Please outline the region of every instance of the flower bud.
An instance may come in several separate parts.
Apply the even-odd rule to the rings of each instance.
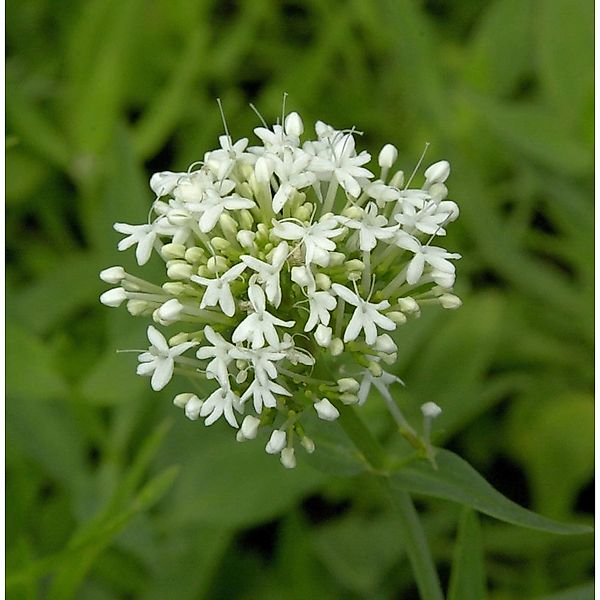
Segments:
[[[105,291],[100,297],[100,302],[105,305],[109,307],[119,307],[127,298],[127,293],[122,287],[118,287]]]
[[[187,280],[192,276],[194,272],[193,267],[189,264],[185,262],[178,261],[173,263],[167,267],[167,275],[170,279],[177,280]]]
[[[315,276],[315,281],[317,288],[326,291],[331,288],[331,278],[324,273],[319,272]]]
[[[377,337],[374,348],[379,352],[388,353],[386,354],[397,352],[397,347],[395,343],[391,337],[387,334],[383,334]]]
[[[398,353],[394,352],[393,353],[385,354],[382,355],[382,361],[386,364],[391,365],[395,364],[395,363],[397,359],[397,354]]]
[[[440,303],[443,308],[448,309],[455,309],[459,308],[462,304],[461,298],[453,294],[445,293],[438,297]]]
[[[313,207],[309,203],[305,203],[300,206],[293,211],[293,217],[299,220],[304,222],[309,220],[313,211]]]
[[[329,255],[329,266],[332,267],[336,267],[341,266],[344,262],[346,258],[346,254],[339,252],[331,252]]]
[[[328,347],[330,354],[334,357],[338,356],[342,354],[344,350],[344,345],[343,341],[339,338],[334,338],[331,342]]]
[[[242,423],[240,431],[244,439],[249,440],[255,439],[257,435],[260,424],[260,420],[252,415],[247,415],[244,419]]]
[[[209,271],[214,274],[223,273],[229,269],[229,265],[225,257],[221,256],[214,256],[209,258],[206,265]]]
[[[189,401],[193,398],[197,398],[196,394],[190,393],[182,393],[177,395],[176,395],[173,401],[173,404],[178,407],[183,409]]]
[[[235,219],[225,212],[223,212],[219,218],[219,223],[224,234],[231,236],[235,236],[238,230],[238,225]]]
[[[319,346],[326,348],[330,345],[332,336],[332,329],[333,328],[319,324],[314,334],[315,340]]]
[[[421,411],[424,416],[430,418],[435,418],[441,414],[442,410],[436,403],[432,402],[426,402],[421,407]]]
[[[340,400],[341,400],[343,404],[348,405],[357,404],[359,399],[357,395],[349,393],[345,393],[340,395]]]
[[[351,205],[342,212],[343,216],[356,220],[360,220],[364,214],[364,210],[360,207],[353,205]]]
[[[340,414],[336,407],[325,397],[318,402],[313,405],[319,417],[320,418],[327,421],[333,421],[337,419]]]
[[[171,337],[168,342],[170,346],[175,346],[185,342],[189,341],[189,334],[185,332],[181,332]]]
[[[342,378],[337,381],[338,387],[341,393],[349,392],[353,393],[358,392],[360,386],[357,380],[353,378]]]
[[[284,448],[281,452],[280,461],[283,466],[287,469],[292,469],[296,467],[296,463],[295,452],[293,447]]]
[[[303,266],[297,266],[291,268],[291,280],[302,287],[308,287],[313,281],[312,276],[310,272],[307,267]]]
[[[167,217],[168,222],[173,226],[178,227],[186,225],[191,217],[189,213],[182,209],[175,209],[168,212]]]
[[[417,313],[420,309],[418,304],[414,298],[410,297],[404,297],[398,299],[397,303],[399,306],[401,311],[408,314]]]
[[[434,183],[429,187],[428,191],[431,197],[435,202],[439,202],[447,198],[448,192],[447,187],[442,183]]]
[[[184,256],[186,261],[189,263],[196,264],[204,262],[206,255],[205,251],[199,247],[195,246],[187,249]]]
[[[166,260],[179,259],[183,259],[186,252],[186,248],[183,244],[167,243],[162,246],[160,250],[161,256]]]
[[[185,405],[184,410],[186,417],[191,420],[198,420],[200,413],[203,403],[197,396],[193,395],[192,396]]]
[[[300,442],[303,447],[308,454],[312,454],[313,453],[315,449],[315,445],[313,440],[307,436],[303,436]]]
[[[402,170],[398,170],[392,177],[389,182],[389,187],[402,188],[404,185],[404,173]]]
[[[353,259],[345,262],[345,269],[349,272],[353,272],[362,273],[365,267],[363,262],[358,259]]]
[[[379,377],[382,375],[383,371],[379,363],[372,361],[371,360],[368,364],[368,369],[373,376],[375,377]]]
[[[125,270],[120,266],[115,266],[102,270],[99,275],[101,280],[105,282],[110,284],[115,285],[119,284],[125,278],[126,274]]]
[[[272,173],[272,169],[270,161],[264,157],[260,156],[257,160],[254,168],[256,181],[261,184],[270,184],[270,180]]]
[[[407,322],[407,318],[404,314],[404,313],[397,311],[392,311],[387,313],[386,312],[386,316],[392,320],[392,321],[398,325],[402,325],[406,323]]]
[[[167,294],[175,296],[180,296],[186,292],[186,285],[181,282],[167,282],[162,285],[162,288]]]
[[[148,311],[150,307],[149,303],[143,300],[128,300],[126,307],[128,312],[133,316],[139,316],[143,314]]]
[[[159,321],[165,325],[169,325],[179,320],[179,318],[183,310],[183,305],[175,298],[173,298],[164,303],[156,312]]]
[[[448,177],[450,173],[450,165],[448,161],[443,160],[435,163],[430,166],[425,170],[424,175],[426,179],[426,185],[429,186],[436,183],[444,183]]]
[[[255,233],[251,231],[247,230],[241,230],[237,233],[236,238],[237,240],[243,248],[252,249],[254,246]]]
[[[293,136],[300,137],[304,131],[303,122],[300,116],[297,112],[292,112],[285,117],[284,126],[286,134]]]
[[[285,446],[287,436],[285,431],[279,430],[274,430],[271,435],[269,440],[266,445],[265,449],[267,453],[272,454],[276,454],[282,451]]]
[[[221,237],[214,237],[211,239],[211,243],[215,249],[216,250],[221,252],[231,248],[231,243],[225,239]]]
[[[390,144],[385,144],[379,154],[378,159],[378,163],[380,167],[389,169],[395,162],[398,156],[398,151],[394,145]]]
[[[237,211],[237,215],[239,224],[241,229],[250,230],[252,229],[254,221],[253,217],[249,210],[245,209]]]

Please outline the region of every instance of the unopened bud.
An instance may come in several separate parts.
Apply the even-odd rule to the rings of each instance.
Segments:
[[[282,451],[285,446],[286,442],[286,432],[281,430],[274,430],[271,435],[269,440],[266,445],[265,449],[267,453],[272,454],[276,454]]]
[[[401,188],[404,186],[404,173],[402,170],[398,170],[392,177],[389,182],[390,187]]]
[[[186,417],[191,420],[198,420],[200,413],[203,403],[197,396],[193,395],[192,396],[185,405],[184,410]]]
[[[350,405],[357,404],[359,399],[357,395],[349,393],[345,393],[340,395],[340,399],[344,405]]]
[[[332,339],[332,328],[321,324],[319,324],[314,334],[314,338],[318,345],[324,348],[329,347]]]
[[[314,407],[319,417],[320,418],[327,421],[334,421],[341,415],[337,409],[327,398],[324,398],[314,404]]]
[[[379,363],[372,361],[371,360],[368,364],[368,369],[373,376],[375,377],[379,377],[382,375],[383,371]]]
[[[253,231],[245,230],[241,230],[237,233],[236,238],[237,240],[243,248],[249,249],[253,248],[254,244],[255,234]]]
[[[296,467],[296,463],[295,452],[293,447],[284,448],[281,452],[280,461],[283,466],[287,469],[292,469]]]
[[[182,393],[175,396],[173,400],[174,405],[180,408],[184,408],[189,401],[193,398],[197,398],[196,394],[190,393]]]
[[[359,207],[354,205],[350,205],[349,207],[343,210],[342,214],[346,217],[352,219],[357,220],[361,219],[364,213],[363,209]]]
[[[221,274],[228,270],[229,266],[227,261],[225,257],[221,256],[214,256],[209,258],[206,265],[209,271],[214,274],[221,273]]]
[[[166,260],[179,259],[183,259],[186,252],[186,248],[183,244],[167,243],[162,246],[160,250],[161,256]]]
[[[315,281],[317,288],[326,291],[331,288],[331,278],[324,273],[319,272],[315,276]]]
[[[331,342],[328,347],[330,354],[334,357],[338,356],[342,354],[344,350],[344,345],[343,341],[339,338],[334,338]]]
[[[247,440],[251,440],[256,438],[260,424],[260,420],[252,415],[247,415],[244,419],[241,426],[240,431],[243,437]]]
[[[126,274],[125,270],[120,266],[115,266],[102,270],[99,275],[101,280],[105,282],[110,284],[115,285],[119,284],[125,278]]]
[[[100,302],[105,305],[109,307],[119,307],[127,298],[127,293],[122,287],[118,287],[105,291],[100,297]]]
[[[397,311],[391,311],[387,313],[386,312],[386,316],[392,320],[392,321],[398,325],[402,325],[406,323],[407,322],[407,318],[405,314],[401,312]]]
[[[380,167],[389,169],[396,161],[398,156],[398,151],[394,145],[390,144],[385,144],[379,154],[378,159],[378,163]]]
[[[157,311],[157,316],[159,321],[166,325],[172,324],[178,320],[183,310],[183,305],[175,298],[173,298],[164,303]]]
[[[410,314],[414,313],[419,312],[420,309],[418,304],[414,298],[410,297],[404,297],[398,299],[397,303],[399,306],[401,311]]]
[[[430,418],[435,418],[441,414],[442,410],[436,403],[432,402],[426,402],[421,407],[421,411],[424,416]]]
[[[185,342],[189,341],[190,338],[188,333],[186,332],[181,332],[171,337],[168,341],[170,346],[175,346]]]
[[[179,296],[185,293],[186,289],[186,285],[181,282],[167,282],[162,285],[162,288],[167,294],[175,296]]]
[[[167,276],[171,279],[180,281],[189,279],[193,275],[194,271],[192,266],[185,262],[178,261],[173,263],[167,267]]]
[[[264,157],[260,156],[256,161],[254,169],[256,181],[261,184],[269,184],[272,173],[272,169],[270,161]]]
[[[315,445],[313,440],[307,436],[303,436],[300,442],[303,447],[307,453],[311,454],[313,453],[315,449]]]
[[[330,252],[329,255],[329,266],[332,267],[336,267],[341,266],[344,262],[346,258],[346,254],[339,252]]]
[[[128,312],[133,316],[139,316],[147,312],[150,307],[149,303],[143,300],[128,300],[126,307]]]
[[[377,337],[374,347],[377,351],[389,354],[397,351],[397,346],[391,337],[387,334],[383,334]]]
[[[195,246],[187,249],[185,253],[185,260],[189,263],[196,264],[204,262],[206,255],[205,251],[199,247]]]
[[[237,234],[238,229],[238,225],[235,219],[225,212],[223,212],[219,218],[219,223],[224,234],[233,236]]]
[[[365,267],[363,262],[358,259],[353,259],[345,262],[345,269],[349,272],[355,272],[362,273]]]
[[[458,308],[463,304],[460,298],[453,294],[446,293],[439,296],[439,300],[442,307],[446,309],[456,309]]]
[[[356,379],[352,378],[342,378],[337,381],[338,387],[341,393],[349,392],[354,393],[359,391],[360,385]]]
[[[284,125],[285,127],[285,133],[288,135],[297,136],[297,137],[301,136],[304,130],[303,122],[300,116],[297,112],[292,112],[285,117]]]
[[[215,249],[215,250],[220,251],[224,251],[230,248],[231,248],[231,243],[225,239],[221,237],[214,237],[211,239],[211,243]]]
[[[424,173],[426,180],[427,187],[435,183],[444,183],[448,177],[450,173],[450,165],[448,161],[443,160],[435,163],[430,166],[426,169]]]

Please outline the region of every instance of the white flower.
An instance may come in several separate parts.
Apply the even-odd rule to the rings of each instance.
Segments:
[[[177,186],[180,179],[188,175],[188,173],[164,171],[153,174],[150,180],[150,186],[153,192],[156,194],[157,198],[170,194],[175,188]]]
[[[237,162],[244,162],[253,163],[255,159],[254,155],[245,152],[248,145],[248,138],[243,138],[234,143],[229,135],[219,136],[219,143],[222,148],[206,153],[204,159],[204,164],[214,172],[217,179],[221,180],[227,177],[235,166]]]
[[[223,415],[228,423],[233,427],[237,429],[238,425],[234,412],[234,408],[239,411],[239,398],[229,389],[218,388],[203,403],[199,413],[201,417],[206,417],[204,425],[209,426],[217,420]]]
[[[312,159],[310,155],[300,150],[292,151],[286,149],[283,154],[283,158],[273,157],[274,171],[278,177],[280,182],[279,188],[273,198],[272,205],[273,211],[277,213],[281,211],[295,191],[302,189],[314,183],[316,179],[316,175],[312,171],[308,171],[307,168]]]
[[[228,368],[233,359],[231,352],[235,347],[212,329],[209,325],[204,328],[204,336],[213,346],[203,346],[198,349],[196,353],[197,358],[201,360],[212,358],[211,362],[206,366],[206,373],[208,378],[216,379],[222,386],[229,386],[229,379]]]
[[[266,311],[265,295],[261,287],[257,285],[250,285],[248,291],[248,296],[254,312],[250,313],[237,327],[233,333],[232,340],[235,344],[245,341],[250,341],[254,350],[265,345],[265,340],[271,345],[275,346],[280,342],[275,325],[288,328],[294,325],[296,321],[284,321],[272,315]]]
[[[318,415],[321,419],[329,421],[334,421],[341,415],[337,409],[327,398],[323,398],[318,402],[313,405]]]
[[[281,242],[273,251],[271,257],[271,265],[252,256],[246,255],[239,256],[243,263],[258,273],[258,282],[264,285],[267,298],[273,306],[279,307],[281,301],[280,272],[287,258],[289,249],[286,242]]]
[[[331,318],[330,312],[334,310],[337,304],[335,297],[327,291],[321,291],[309,293],[308,297],[310,314],[309,313],[309,318],[304,328],[305,332],[311,331],[319,323],[328,326]]]
[[[206,287],[205,291],[200,304],[200,308],[216,306],[218,304],[225,315],[232,317],[235,313],[235,302],[229,284],[239,277],[246,268],[246,264],[240,263],[230,268],[222,276],[213,279],[197,276],[190,277],[190,280]]]
[[[292,395],[289,391],[275,381],[269,380],[261,383],[256,377],[241,397],[242,403],[252,396],[254,409],[259,415],[262,411],[262,407],[273,408],[277,407],[277,400],[273,394],[283,395],[288,397]]]
[[[362,405],[366,400],[370,391],[371,385],[374,385],[383,396],[391,397],[388,388],[392,383],[397,383],[404,385],[403,381],[401,379],[394,375],[382,370],[381,375],[376,377],[372,375],[368,369],[363,370],[363,376],[358,394],[358,404]]]
[[[416,229],[428,235],[446,235],[442,225],[451,218],[451,212],[445,212],[441,210],[441,205],[431,202],[417,212],[415,205],[407,202],[403,206],[402,212],[395,215],[395,220],[402,226],[404,230],[410,233]]]
[[[337,294],[348,303],[356,307],[352,317],[345,331],[343,341],[346,342],[351,341],[357,338],[361,330],[364,330],[366,343],[371,346],[376,342],[377,336],[377,326],[389,331],[396,330],[396,324],[389,318],[379,312],[390,307],[389,301],[385,300],[378,303],[373,303],[363,300],[358,294],[339,284],[333,284],[332,287]]]
[[[185,342],[170,348],[164,336],[156,329],[150,325],[147,330],[147,335],[151,345],[148,352],[144,352],[139,355],[138,359],[140,363],[137,368],[137,374],[145,376],[152,376],[151,383],[152,388],[156,391],[163,389],[170,380],[173,374],[175,359],[190,348],[196,345],[196,342]]]
[[[352,219],[343,217],[339,217],[341,223],[350,228],[358,230],[359,234],[359,246],[362,251],[370,251],[374,249],[377,244],[378,240],[386,240],[394,237],[396,231],[399,226],[387,226],[388,221],[386,217],[378,214],[376,203],[370,202],[367,206],[363,213],[362,219]]]
[[[344,232],[344,229],[339,227],[337,219],[329,215],[318,222],[307,226],[293,222],[290,220],[274,221],[273,231],[276,236],[282,239],[289,240],[297,240],[304,244],[306,266],[312,263],[322,266],[327,266],[329,263],[329,252],[336,250],[336,244],[332,239]]]
[[[158,236],[158,233],[154,224],[136,225],[131,225],[123,223],[115,223],[114,228],[117,232],[128,235],[118,243],[118,250],[122,251],[127,249],[134,245],[137,245],[135,254],[137,262],[140,266],[146,264],[150,258],[154,244]]]
[[[320,172],[332,173],[344,190],[353,197],[358,197],[361,192],[361,186],[356,178],[372,178],[373,174],[367,169],[359,166],[369,162],[371,158],[369,154],[364,151],[356,156],[354,139],[351,134],[346,134],[336,141],[331,149],[330,157],[326,158],[316,157],[313,161],[311,165],[315,171]]]
[[[396,238],[396,244],[415,253],[414,257],[409,263],[406,275],[406,280],[410,285],[417,283],[420,279],[423,273],[426,264],[443,273],[453,274],[455,270],[454,265],[447,259],[459,259],[462,255],[455,253],[450,253],[443,248],[421,244],[419,240],[411,236],[401,237]]]

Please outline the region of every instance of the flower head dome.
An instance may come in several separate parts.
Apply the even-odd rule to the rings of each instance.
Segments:
[[[159,172],[149,181],[156,198],[152,206],[153,219],[146,225],[115,224],[115,229],[125,236],[118,245],[119,251],[134,247],[138,265],[143,266],[155,252],[165,263],[165,280],[153,283],[115,267],[102,271],[103,280],[118,287],[104,293],[100,301],[113,308],[125,302],[130,314],[152,317],[155,324],[176,327],[179,332],[167,341],[153,325],[148,326],[150,349],[139,356],[138,374],[150,377],[153,389],[163,389],[177,371],[204,381],[209,391],[204,399],[192,393],[177,395],[175,402],[191,420],[202,418],[207,426],[221,419],[237,430],[238,441],[253,439],[266,430],[266,452],[279,455],[286,468],[296,465],[295,450],[297,443],[311,453],[315,447],[300,423],[306,410],[329,422],[340,416],[336,404],[363,404],[372,383],[387,398],[388,388],[401,380],[382,369],[396,360],[395,331],[427,303],[455,309],[461,301],[450,292],[456,275],[453,261],[461,257],[432,243],[458,215],[456,203],[446,200],[449,163],[441,160],[425,170],[423,185],[419,190],[403,184],[401,170],[387,178],[398,156],[396,148],[386,143],[374,168],[369,152],[356,150],[357,134],[352,130],[339,131],[319,120],[313,139],[302,139],[305,124],[297,113],[289,113],[280,124],[254,130],[262,144],[250,147],[247,138],[235,142],[228,134],[219,138],[220,147],[207,153],[185,173]]]

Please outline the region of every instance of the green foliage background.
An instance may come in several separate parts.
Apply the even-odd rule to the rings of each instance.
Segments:
[[[131,255],[118,255],[113,221],[143,222],[153,196],[145,183],[153,170],[182,170],[214,146],[221,129],[215,97],[222,98],[233,137],[248,136],[258,120],[247,104],[253,101],[270,122],[279,114],[283,91],[289,92],[288,109],[300,111],[308,126],[317,119],[365,131],[362,141],[374,154],[388,140],[400,148],[400,162],[409,172],[429,140],[428,160],[450,159],[453,169],[449,190],[463,211],[448,236],[448,248],[462,252],[457,288],[465,303],[458,312],[431,310],[399,330],[400,352],[395,370],[407,383],[398,400],[415,421],[419,404],[432,399],[445,409],[436,424],[435,441],[463,455],[508,497],[557,520],[590,522],[592,508],[593,444],[593,179],[593,3],[587,0],[347,0],[217,2],[209,0],[8,0],[7,5],[7,464],[7,561],[9,598],[277,599],[416,598],[416,591],[392,510],[367,475],[345,471],[325,449],[318,464],[304,462],[292,473],[264,453],[261,441],[238,445],[224,424],[208,428],[188,421],[170,404],[183,382],[155,395],[135,372],[135,355],[115,355],[115,349],[143,346],[146,323],[98,304],[98,270],[115,263],[133,267]],[[570,600],[593,598],[591,536],[554,536],[500,523],[465,512],[457,542],[460,506],[423,497],[418,504],[445,585],[453,562],[470,566],[466,592],[453,580],[451,598],[483,598],[483,568],[489,599],[539,598]],[[360,414],[384,442],[395,439],[379,397],[372,397]]]

